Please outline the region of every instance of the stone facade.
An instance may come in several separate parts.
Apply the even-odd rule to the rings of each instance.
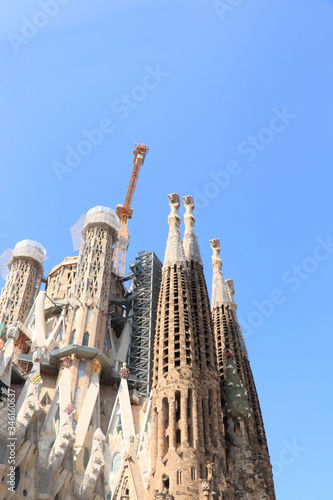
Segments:
[[[136,293],[134,281],[128,292],[112,266],[112,257],[119,221],[114,212],[106,207],[95,207],[84,216],[80,232],[81,244],[78,256],[66,258],[49,273],[45,292],[40,290],[46,251],[39,244],[26,240],[17,245],[8,264],[9,274],[0,299],[0,320],[5,326],[0,352],[0,377],[11,389],[7,402],[0,407],[0,499],[20,499],[69,500],[73,499],[114,500],[250,500],[275,499],[269,456],[259,403],[245,346],[237,320],[233,283],[223,279],[218,240],[213,240],[213,292],[210,306],[198,241],[195,234],[192,196],[184,196],[185,214],[184,242],[180,237],[179,196],[173,193],[170,197],[169,229],[158,306],[155,331],[151,329],[149,345],[154,344],[154,361],[151,373],[152,387],[149,397],[137,391],[139,369],[132,375],[126,364],[130,348],[133,311],[131,295]],[[14,405],[15,411],[13,451],[8,447],[8,418]],[[239,387],[239,399],[233,400],[235,386]],[[16,459],[11,463],[12,452]]]

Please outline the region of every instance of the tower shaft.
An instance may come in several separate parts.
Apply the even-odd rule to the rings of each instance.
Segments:
[[[242,495],[250,491],[254,500],[260,499],[275,500],[275,495],[272,474],[266,438],[258,397],[243,337],[236,315],[236,307],[233,296],[234,292],[232,280],[224,281],[222,271],[222,262],[219,255],[220,251],[219,239],[211,240],[213,252],[213,290],[212,313],[217,355],[218,367],[222,391],[227,399],[226,411],[227,429],[226,433],[227,437],[226,446],[229,459],[228,470],[230,474],[234,479],[234,495]],[[238,390],[234,391],[235,384],[239,386]]]
[[[97,207],[87,212],[85,225],[82,231],[82,239],[77,268],[74,291],[73,307],[69,315],[65,338],[65,344],[82,346],[92,348],[103,349],[106,327],[108,307],[112,280],[112,248],[117,234],[118,222],[112,210],[102,207]],[[93,354],[87,350],[87,356],[76,354],[71,369],[71,391],[79,412],[83,402],[93,373]]]
[[[10,272],[0,298],[0,323],[5,322],[8,324],[17,321],[24,323],[40,288],[41,282],[43,275],[43,262],[45,259],[46,251],[39,243],[28,240],[24,240],[17,244],[13,252],[12,257],[9,263]]]
[[[215,466],[222,480],[225,460],[222,443],[223,428],[219,392],[219,384],[214,355],[214,345],[211,324],[208,298],[202,273],[202,265],[192,261],[190,255],[188,261],[192,270],[188,270],[179,230],[180,220],[178,213],[179,205],[179,195],[169,195],[171,211],[169,218],[169,233],[164,262],[158,312],[154,354],[154,378],[152,408],[152,455],[151,498],[160,498],[154,495],[154,491],[171,495],[181,495],[186,499],[188,494],[197,499],[208,498],[204,493],[204,486],[213,492],[215,486],[211,481],[213,477],[212,471]],[[202,335],[208,338],[201,347]],[[193,297],[196,297],[196,306],[193,305]],[[203,327],[203,334],[197,330]]]

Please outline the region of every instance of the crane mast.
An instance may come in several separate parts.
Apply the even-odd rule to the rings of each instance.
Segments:
[[[133,169],[125,200],[124,205],[118,204],[116,208],[116,213],[120,220],[118,235],[118,239],[114,246],[113,257],[113,266],[117,274],[121,276],[125,274],[126,255],[130,239],[128,227],[128,220],[132,218],[133,210],[131,207],[136,186],[141,167],[144,163],[145,157],[149,150],[149,147],[143,144],[135,144],[133,151],[134,158],[133,159]]]

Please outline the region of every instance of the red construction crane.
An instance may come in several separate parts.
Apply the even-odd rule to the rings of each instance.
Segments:
[[[134,158],[132,163],[134,164],[131,177],[126,196],[124,205],[118,204],[116,208],[116,213],[120,220],[118,235],[118,239],[115,245],[113,255],[113,266],[121,277],[125,275],[126,254],[130,239],[128,227],[128,220],[132,218],[133,212],[131,206],[138,178],[141,166],[144,164],[145,157],[149,150],[149,146],[144,145],[143,143],[140,145],[135,143],[133,151]]]

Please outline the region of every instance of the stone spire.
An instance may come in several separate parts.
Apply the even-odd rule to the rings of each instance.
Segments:
[[[198,353],[201,382],[203,391],[202,406],[202,412],[204,424],[202,445],[205,449],[207,462],[214,465],[209,489],[218,497],[226,490],[224,476],[225,453],[224,440],[223,411],[222,413],[219,378],[217,368],[217,361],[209,298],[198,241],[195,231],[195,219],[193,215],[194,204],[192,195],[183,198],[186,210],[185,217],[185,227],[184,244],[191,294],[193,323],[199,346]]]
[[[233,494],[238,498],[245,497],[249,492],[253,495],[250,498],[275,499],[274,487],[267,445],[258,397],[243,338],[236,314],[236,305],[233,298],[234,294],[234,288],[232,280],[223,281],[222,264],[220,257],[220,244],[219,239],[213,239],[211,243],[213,254],[212,262],[213,275],[212,314],[218,366],[220,378],[222,393],[226,398],[227,418],[226,442],[228,467],[233,469]],[[236,390],[232,390],[235,386]]]
[[[179,495],[183,498],[187,497],[189,491],[195,492],[195,498],[203,500],[202,480],[207,478],[206,472],[214,460],[220,485],[225,468],[225,461],[222,442],[223,428],[219,394],[219,381],[215,364],[213,338],[208,295],[204,281],[201,262],[191,260],[191,252],[196,247],[196,260],[200,255],[193,227],[195,219],[191,215],[192,208],[188,209],[192,240],[195,244],[190,251],[187,264],[179,231],[180,219],[178,214],[179,204],[179,196],[175,194],[169,196],[171,211],[169,218],[169,234],[160,291],[154,351],[152,410],[152,446],[150,490],[149,499],[166,498],[171,495]],[[215,484],[207,482],[209,489],[216,491]],[[192,280],[200,273],[199,283],[194,284]],[[194,295],[198,302],[192,303]]]
[[[179,216],[178,212],[180,205],[180,201],[179,196],[176,192],[172,194],[168,195],[170,208],[171,209],[170,213],[168,217],[169,231],[164,261],[164,269],[171,266],[175,264],[183,266],[186,270],[186,261],[182,242],[179,228],[181,220]]]
[[[231,305],[231,300],[229,292],[229,288],[227,282],[223,280],[222,265],[222,261],[220,257],[220,240],[217,238],[210,241],[213,252],[212,260],[213,274],[212,297],[212,308],[220,306],[223,304]]]
[[[193,196],[188,195],[183,198],[186,211],[184,217],[185,228],[185,232],[183,241],[186,260],[191,261],[202,263],[201,255],[197,237],[194,230],[195,220],[193,213],[194,207]]]

